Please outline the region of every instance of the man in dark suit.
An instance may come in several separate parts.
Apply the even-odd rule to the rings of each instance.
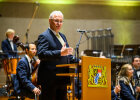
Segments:
[[[22,58],[18,63],[18,65],[16,71],[17,71],[15,83],[14,90],[15,91],[17,95],[29,97],[30,98],[34,98],[36,93],[37,96],[38,95],[41,93],[40,89],[38,88],[34,85],[33,84],[31,81],[31,76],[32,78],[31,74],[34,68],[31,63],[32,58],[35,56],[37,51],[36,52],[36,48],[35,44],[29,44],[25,46],[25,51],[26,53],[24,57],[22,57]]]
[[[38,81],[42,88],[42,92],[41,95],[40,100],[66,100],[67,96],[67,83],[69,82],[69,78],[68,77],[64,77],[56,76],[57,73],[64,73],[68,72],[67,69],[64,69],[56,68],[56,65],[63,64],[67,64],[71,62],[77,62],[75,58],[74,60],[72,55],[73,49],[70,47],[69,46],[66,38],[65,35],[59,32],[62,26],[63,22],[63,15],[61,11],[54,11],[50,14],[49,21],[50,27],[44,32],[43,33],[39,35],[38,40],[38,47],[37,45],[38,55],[39,59],[41,60],[38,72]]]
[[[18,57],[17,51],[17,47],[15,43],[13,43],[13,39],[15,34],[15,31],[12,29],[8,29],[5,34],[6,34],[6,38],[7,37],[4,41],[3,39],[1,46],[3,53],[5,53],[4,59],[5,58],[14,58]]]
[[[13,39],[15,34],[15,30],[12,29],[8,29],[5,34],[7,38],[6,39],[2,41],[1,47],[4,54],[3,53],[2,59],[3,57],[3,62],[6,62],[4,64],[4,68],[7,73],[10,73],[10,78],[8,74],[7,76],[7,79],[10,79],[8,80],[12,85],[11,86],[13,87],[13,84],[15,80],[15,73],[12,73],[10,70],[14,71],[13,72],[17,69],[13,69],[17,66],[13,66],[13,63],[17,63],[18,62],[13,62],[12,63],[13,59],[14,58],[15,60],[13,61],[18,61],[17,60],[17,59],[15,59],[15,58],[19,58],[18,57],[17,50],[17,46],[16,45],[13,41]],[[13,92],[9,95],[14,95],[14,92]],[[10,87],[11,88],[9,84],[8,83],[8,87]]]
[[[134,80],[138,81],[139,79],[138,74],[137,76],[137,71],[139,71],[140,69],[140,56],[139,55],[135,55],[134,57],[133,55],[132,62],[133,69],[134,71],[133,76]],[[137,83],[136,82],[136,84],[137,84]]]
[[[133,55],[132,62],[132,66],[134,71],[133,74],[133,80],[134,78],[135,85],[139,87],[140,85],[140,75],[139,77],[140,73],[140,56],[139,55],[135,55],[134,57]],[[140,93],[136,93],[139,94],[137,96],[138,100],[140,100]]]

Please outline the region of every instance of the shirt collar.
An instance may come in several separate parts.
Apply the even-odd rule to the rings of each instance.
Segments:
[[[57,33],[49,27],[49,29],[54,33],[55,37]],[[59,36],[59,33],[58,34]]]
[[[14,41],[12,40],[8,38],[9,42]]]

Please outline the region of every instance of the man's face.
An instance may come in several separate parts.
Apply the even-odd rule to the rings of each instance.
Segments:
[[[36,54],[37,50],[36,49],[36,45],[34,44],[29,44],[29,50],[28,54],[30,57],[34,57]]]
[[[133,63],[132,63],[135,68],[138,69],[140,68],[140,58],[134,58],[134,59]]]
[[[8,38],[11,40],[13,40],[13,38],[15,34],[16,33],[12,33],[8,35]]]
[[[54,14],[53,19],[49,19],[50,27],[50,28],[56,32],[57,34],[59,32],[62,26],[63,22],[63,16],[61,15],[55,15]]]

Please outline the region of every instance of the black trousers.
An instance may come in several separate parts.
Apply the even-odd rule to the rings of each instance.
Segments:
[[[39,100],[67,100],[67,85],[65,84],[58,84],[54,82],[48,82],[50,83],[42,84],[41,83],[41,88],[42,92],[41,90],[41,96],[40,94]]]

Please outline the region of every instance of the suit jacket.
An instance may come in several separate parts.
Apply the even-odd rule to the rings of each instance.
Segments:
[[[136,97],[135,87],[132,86],[135,93],[133,96],[130,86],[124,83],[125,82],[121,80],[120,82],[119,82],[121,87],[120,96],[122,100],[136,100],[136,98],[135,95]]]
[[[18,57],[17,52],[17,48],[16,44],[13,43],[14,47],[14,51],[13,51],[9,41],[8,39],[4,40],[3,39],[1,47],[3,52],[7,55],[3,56],[7,58],[8,57],[9,58],[14,57],[14,58]]]
[[[30,70],[29,63],[25,55],[23,58],[22,56],[22,58],[18,63],[16,71],[17,71],[15,80],[14,85],[14,90],[16,93],[17,94],[22,94],[22,92],[28,91],[32,92],[32,90],[36,87],[32,84],[31,79],[31,75]],[[32,71],[34,69],[32,65]]]
[[[63,73],[68,72],[68,69],[60,68],[56,68],[56,65],[61,64],[65,64],[69,63],[73,61],[72,58],[73,56],[72,55],[66,56],[61,56],[61,50],[62,46],[58,39],[57,38],[54,34],[50,29],[47,29],[45,32],[39,35],[38,40],[37,51],[39,59],[41,60],[38,72],[38,81],[41,82],[45,82],[49,80],[54,80],[58,79],[60,83],[61,80],[61,84],[65,83],[66,82],[67,84],[67,80],[70,80],[68,79],[63,77],[59,78],[61,77],[56,77],[56,73]],[[69,47],[67,40],[64,34],[60,33],[59,33],[60,35],[63,39],[66,44],[66,47]],[[75,60],[74,60],[75,62],[77,61]]]

